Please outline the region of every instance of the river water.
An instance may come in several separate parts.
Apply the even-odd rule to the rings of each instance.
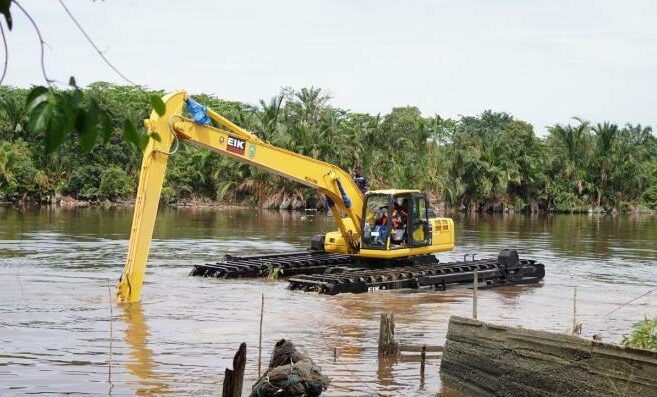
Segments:
[[[471,290],[436,292],[403,290],[329,296],[287,290],[283,281],[205,279],[186,276],[193,264],[215,261],[225,253],[258,254],[306,249],[311,235],[334,229],[331,217],[249,210],[163,209],[158,216],[141,304],[123,306],[113,303],[114,284],[123,266],[132,216],[132,209],[24,210],[0,208],[0,395],[50,394],[155,395],[220,395],[224,368],[231,366],[234,354],[241,341],[248,344],[245,389],[256,380],[258,335],[261,295],[265,296],[263,358],[265,366],[275,340],[285,336],[310,355],[333,381],[325,396],[458,395],[439,376],[439,360],[429,359],[424,378],[419,378],[419,362],[377,363],[377,341],[380,312],[395,312],[398,338],[404,343],[443,345],[449,315],[472,315]],[[657,315],[657,294],[651,294],[620,307],[655,287],[657,276],[657,221],[656,217],[568,215],[550,216],[455,216],[457,243],[456,251],[438,255],[442,261],[462,260],[464,253],[477,253],[479,258],[496,254],[500,249],[510,247],[545,264],[547,274],[543,285],[481,290],[478,305],[479,319],[552,331],[566,331],[572,326],[573,290],[577,287],[577,312],[586,338],[598,333],[605,341],[618,342],[634,322],[646,315]]]

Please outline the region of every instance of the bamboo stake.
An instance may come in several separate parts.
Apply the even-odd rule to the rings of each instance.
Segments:
[[[109,323],[110,327],[109,340],[109,351],[108,374],[108,383],[110,383],[110,395],[113,387],[112,380],[112,359],[113,351],[112,353],[113,333],[113,309],[112,305],[113,299],[110,284],[109,278],[107,282],[109,301],[110,320]]]
[[[426,345],[424,345],[422,346],[421,359],[421,368],[420,366],[421,375],[424,376],[425,369],[426,351]]]
[[[261,374],[261,370],[262,348],[262,337],[263,325],[264,303],[264,293],[262,293],[261,300],[260,324],[259,331],[259,338],[258,359],[258,376],[262,375]]]
[[[573,302],[573,321],[572,334],[576,334],[577,332],[577,287],[574,287]]]
[[[478,296],[477,298],[478,292],[478,271],[476,270],[474,271],[473,294],[473,304],[472,308],[473,312],[472,316],[476,321],[477,317],[477,302]]]
[[[425,380],[425,370],[426,350],[426,345],[423,345],[422,348],[421,356],[420,377],[420,389],[424,390]]]

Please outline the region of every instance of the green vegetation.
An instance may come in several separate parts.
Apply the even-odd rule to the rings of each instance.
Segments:
[[[445,202],[449,207],[474,211],[528,210],[585,211],[594,208],[626,210],[639,206],[657,209],[657,141],[650,127],[629,124],[623,127],[607,122],[594,125],[577,118],[569,125],[550,126],[546,137],[537,137],[531,124],[504,113],[487,111],[477,116],[463,116],[456,120],[436,116],[424,117],[416,107],[399,107],[384,115],[356,113],[331,106],[327,95],[319,89],[306,88],[299,90],[285,89],[278,95],[255,106],[201,94],[194,98],[275,145],[336,164],[349,171],[360,162],[372,189],[388,187],[417,188],[428,192],[434,203]],[[97,107],[105,120],[92,120],[88,130],[80,120],[80,133],[59,139],[57,149],[49,152],[47,129],[31,127],[34,98],[27,98],[32,90],[0,87],[0,201],[49,201],[59,194],[86,200],[118,200],[131,198],[135,192],[141,159],[139,149],[126,138],[126,120],[138,126],[157,102],[152,99],[163,93],[136,87],[96,83],[80,91],[88,106]],[[310,189],[208,151],[184,145],[170,160],[162,198],[169,202],[185,199],[223,200],[285,209],[324,206],[324,198]],[[68,101],[75,91],[67,94],[52,92],[47,95],[60,95]],[[142,131],[132,131],[142,137],[148,139]]]
[[[643,320],[633,324],[633,332],[629,337],[625,337],[622,342],[624,346],[634,348],[657,351],[657,318],[653,318],[645,317]]]
[[[280,267],[271,267],[267,272],[266,279],[269,280],[277,280],[282,277],[284,273],[284,269]]]

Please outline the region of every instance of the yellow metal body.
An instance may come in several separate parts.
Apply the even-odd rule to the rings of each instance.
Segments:
[[[207,108],[207,115],[223,128],[198,124],[183,116],[183,108],[188,95],[183,90],[162,97],[167,109],[162,117],[153,111],[145,123],[149,132],[156,132],[160,137],[159,141],[151,139],[144,151],[126,264],[117,286],[117,301],[122,302],[135,302],[139,300],[152,235],[168,158],[173,144],[188,143],[207,148],[266,170],[320,191],[334,202],[331,210],[339,230],[327,234],[325,238],[325,249],[329,252],[337,252],[368,257],[390,259],[453,249],[454,231],[452,219],[443,218],[432,219],[432,242],[430,246],[389,250],[360,250],[360,240],[362,223],[363,195],[348,173],[334,165],[276,147],[263,141],[253,134],[241,128],[212,110]],[[392,194],[418,191],[387,190],[380,192]],[[349,200],[344,200],[340,186]]]
[[[175,137],[170,131],[168,117],[160,117],[154,110],[147,122],[149,130],[159,132],[160,140],[151,139],[144,151],[134,212],[126,263],[122,274],[117,284],[117,302],[134,302],[139,301],[141,289],[157,211],[170,149]],[[186,96],[185,92],[177,92],[162,97],[168,110],[165,116],[174,117],[181,114]]]
[[[451,218],[431,218],[429,222],[431,226],[431,244],[423,247],[407,247],[390,249],[390,241],[388,241],[388,249],[384,250],[378,249],[367,249],[363,248],[359,249],[357,255],[363,257],[379,259],[392,259],[432,253],[449,251],[454,248],[455,235],[454,223]],[[327,233],[325,237],[324,249],[328,252],[339,253],[348,253],[347,244],[340,232],[336,231]],[[416,190],[406,190],[389,189],[372,191],[369,193],[376,194],[397,195],[411,193],[420,193]],[[416,237],[417,241],[422,239]]]

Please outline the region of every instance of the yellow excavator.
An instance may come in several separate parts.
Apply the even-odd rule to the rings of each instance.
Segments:
[[[432,218],[426,196],[418,190],[376,190],[363,194],[349,173],[334,165],[271,145],[212,110],[196,102],[183,90],[163,96],[166,111],[160,116],[154,110],[145,122],[148,133],[158,133],[159,140],[151,139],[144,150],[126,264],[117,285],[117,301],[134,302],[139,299],[168,158],[175,153],[182,142],[206,148],[315,189],[324,195],[339,230],[311,238],[311,252],[240,257],[226,256],[220,264],[196,267],[192,275],[221,277],[261,275],[263,270],[279,267],[288,270],[287,275],[304,275],[290,280],[296,288],[320,290],[328,286],[349,285],[342,290],[333,288],[331,293],[428,285],[445,287],[454,283],[470,282],[475,268],[485,271],[488,263],[473,260],[459,271],[438,263],[433,253],[452,250],[454,246],[454,224],[451,218]],[[506,279],[522,266],[513,250],[502,259],[506,264]],[[335,269],[335,265],[358,264],[354,269]],[[536,272],[517,273],[525,281]],[[363,269],[362,263],[373,264],[373,269]],[[414,273],[412,278],[400,276],[409,272]],[[499,257],[494,267],[501,269]],[[338,272],[341,276],[337,278],[332,272]],[[436,277],[442,275],[457,277]]]

